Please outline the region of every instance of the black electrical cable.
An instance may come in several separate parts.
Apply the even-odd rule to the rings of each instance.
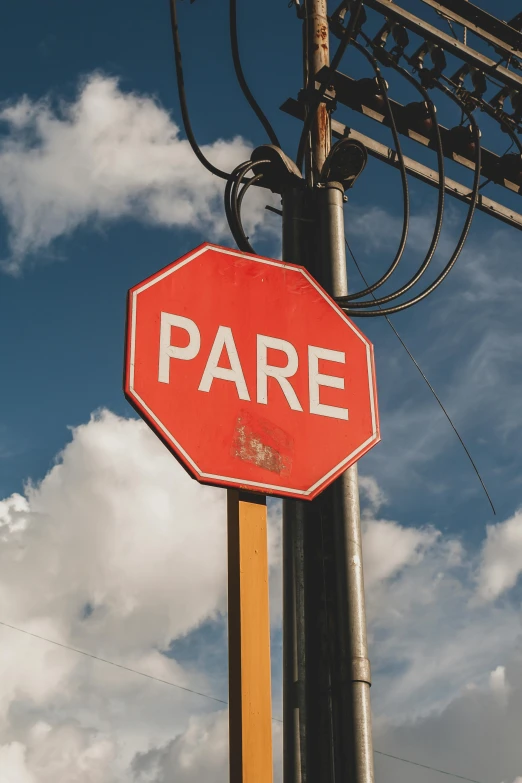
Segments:
[[[405,250],[409,230],[410,212],[410,206],[409,191],[407,175],[401,143],[389,97],[387,84],[382,74],[376,58],[355,40],[353,40],[354,47],[367,58],[374,70],[383,97],[395,147],[401,178],[403,197],[403,224],[400,242],[394,259],[382,277],[369,287],[369,291],[357,292],[349,299],[362,296],[375,290],[386,282],[399,265]]]
[[[249,187],[259,182],[262,178],[262,173],[255,175],[244,183],[244,178],[249,171],[256,166],[263,164],[270,164],[268,160],[260,161],[248,161],[237,166],[231,174],[226,186],[224,197],[226,217],[234,239],[239,249],[245,252],[256,254],[243,230],[240,212],[243,199]]]
[[[224,204],[227,221],[234,239],[239,248],[241,249],[242,240],[238,233],[232,207],[231,196],[232,189],[235,179],[243,168],[248,165],[248,161],[247,163],[243,163],[236,167],[230,176],[225,187],[224,194]]]
[[[81,655],[151,680],[201,697],[224,705],[228,705],[227,701],[202,692],[187,688],[176,683],[171,682],[98,656],[91,653],[34,633],[13,625],[0,621],[0,626],[10,629],[36,639]],[[472,783],[481,783],[481,781],[462,776],[443,770],[388,753],[377,750],[373,751],[379,755],[419,767],[437,772],[444,775],[452,777]],[[282,720],[276,717],[272,717],[272,721],[282,724]]]
[[[388,279],[393,269],[389,270],[379,281],[365,290],[342,298],[343,303],[350,303],[350,307],[359,308],[373,307],[377,301],[380,305],[402,295],[416,284],[426,271],[434,256],[440,237],[443,219],[445,194],[444,154],[435,107],[426,90],[410,73],[400,66],[388,55],[386,58],[385,63],[394,69],[411,83],[420,93],[428,107],[433,124],[437,146],[437,151],[439,182],[437,215],[432,239],[424,260],[417,271],[406,284],[389,296],[363,302],[356,302],[352,300],[371,293]]]
[[[238,41],[237,26],[237,0],[230,0],[229,4],[230,24],[230,32],[232,55],[235,73],[241,89],[247,101],[263,126],[269,138],[271,143],[278,147],[281,146],[277,136],[271,124],[255,99],[246,81],[243,71],[240,58]]]
[[[225,190],[225,209],[227,220],[234,238],[240,249],[249,252],[254,252],[244,232],[239,215],[240,206],[246,191],[251,184],[259,184],[262,175],[257,175],[245,183],[238,202],[237,188],[234,192],[234,196],[231,202],[231,197],[237,177],[242,182],[241,170],[245,169],[245,173],[255,165],[250,162],[240,165],[230,174],[221,170],[208,161],[198,144],[193,132],[188,109],[184,81],[181,50],[179,37],[176,0],[169,0],[173,43],[174,47],[177,82],[179,99],[184,129],[192,149],[197,158],[209,172],[228,181]],[[235,1],[231,0],[231,33],[234,61],[237,75],[245,95],[250,102],[249,96],[253,99],[242,74],[237,45],[237,32],[235,24]],[[275,133],[270,139],[279,146]]]
[[[184,81],[183,69],[178,27],[176,0],[169,0],[173,43],[174,47],[178,92],[183,124],[186,136],[195,155],[205,168],[211,173],[223,179],[228,179],[230,175],[213,165],[205,156],[201,150],[197,142],[192,129],[187,103]]]
[[[237,201],[237,205],[239,214],[241,213],[242,203],[245,195],[250,186],[255,184],[263,178],[263,174],[260,173],[256,175],[244,184],[241,190]]]
[[[373,317],[388,315],[408,308],[421,301],[434,291],[448,275],[459,257],[469,232],[474,215],[479,192],[481,171],[481,159],[480,132],[477,122],[466,106],[444,85],[430,76],[429,86],[434,86],[439,89],[461,108],[465,111],[471,125],[473,133],[473,140],[475,147],[475,169],[473,186],[470,196],[470,203],[464,226],[454,251],[448,262],[441,272],[429,286],[416,296],[407,301],[392,307],[369,311],[353,309],[341,306],[344,311],[350,316]],[[376,300],[380,304],[395,298],[396,294]]]
[[[296,160],[296,164],[299,170],[302,171],[306,147],[308,138],[315,116],[316,111],[326,91],[328,84],[328,79],[337,69],[355,30],[363,4],[363,0],[357,0],[355,7],[352,10],[348,24],[342,40],[338,47],[329,67],[328,74],[328,78],[325,78],[318,92],[310,102],[307,115],[305,118],[299,142]],[[307,78],[306,88],[310,89],[310,77]]]
[[[237,247],[246,252],[255,253],[243,229],[240,212],[241,201],[239,199],[240,188],[245,176],[256,164],[252,161],[242,167],[233,182],[231,194],[231,198],[232,212],[237,232],[237,236],[239,236],[241,244],[239,242]],[[246,189],[253,183],[253,178],[244,185]],[[262,161],[263,164],[269,161]]]
[[[494,505],[484,482],[470,453],[443,404],[429,380],[388,316],[384,315],[385,319],[413,363],[437,402],[452,428],[467,456],[475,472],[486,495],[494,515],[496,515],[496,511]],[[364,284],[368,285],[367,281],[346,237],[345,239],[346,246]],[[372,293],[372,297],[376,300]]]
[[[437,215],[432,239],[424,260],[415,275],[393,297],[400,295],[417,283],[427,269],[432,260],[439,242],[442,226],[444,210],[445,189],[444,166],[444,155],[436,111],[435,107],[425,88],[410,74],[388,56],[384,62],[396,70],[414,86],[420,93],[427,106],[433,125],[437,147],[439,183]],[[370,286],[363,290],[338,299],[338,301],[358,309],[373,307],[375,302],[371,300],[363,302],[352,301],[372,293],[388,280],[397,267],[404,250],[407,231],[407,225],[403,225],[403,238],[397,256],[383,276]],[[392,110],[386,90],[385,95],[390,122],[394,137],[398,137]],[[379,69],[375,58],[355,40],[353,45],[369,59],[375,69]],[[401,168],[401,172],[406,180],[406,170]],[[389,301],[385,296],[378,302]],[[383,81],[379,70],[378,77]],[[402,167],[404,166],[401,150]],[[378,51],[379,47],[376,47],[374,51]],[[371,40],[367,40],[371,45]]]
[[[224,198],[225,211],[228,223],[234,239],[240,249],[253,252],[244,233],[240,227],[240,219],[238,224],[237,211],[234,207],[234,202],[232,194],[237,179],[243,171],[247,172],[254,164],[250,161],[246,161],[238,165],[231,174],[229,179],[225,187]],[[245,187],[252,182],[252,179],[245,184]],[[234,198],[237,198],[237,192]]]

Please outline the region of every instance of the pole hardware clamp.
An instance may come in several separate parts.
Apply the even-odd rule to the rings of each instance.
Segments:
[[[332,147],[321,169],[321,178],[322,182],[339,182],[345,190],[350,189],[364,169],[367,163],[368,155],[366,148],[362,143],[356,140],[347,138],[343,138],[336,142]]]
[[[290,189],[290,188],[301,187],[305,184],[301,173],[295,163],[277,146],[270,144],[266,144],[255,148],[251,154],[251,162],[260,161],[253,168],[253,175],[262,174],[261,185],[275,193],[281,194]]]
[[[337,107],[336,93],[333,87],[325,89],[321,82],[315,82],[315,87],[303,88],[298,92],[298,101],[307,105],[311,105],[313,107],[317,107],[317,102],[326,104],[328,106],[329,110],[333,112]]]
[[[355,657],[352,660],[351,673],[353,682],[363,682],[371,686],[371,668],[369,658]]]

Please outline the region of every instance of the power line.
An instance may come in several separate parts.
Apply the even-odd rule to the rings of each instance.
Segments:
[[[434,771],[440,774],[448,776],[457,779],[468,781],[468,783],[482,783],[479,781],[463,776],[443,770],[427,765],[412,761],[412,760],[396,756],[392,754],[386,753],[379,751],[375,751],[376,754],[393,759],[428,770]]]
[[[248,103],[258,118],[266,132],[272,144],[278,147],[281,146],[277,136],[270,122],[255,99],[246,81],[241,63],[238,40],[237,25],[237,0],[229,0],[229,20],[231,44],[233,63],[236,76],[241,89]]]
[[[171,26],[175,60],[178,94],[184,130],[190,145],[195,155],[205,168],[211,173],[223,179],[228,180],[230,175],[213,165],[206,157],[203,153],[195,137],[192,127],[189,114],[184,81],[182,58],[178,26],[177,9],[176,0],[169,0],[171,21]]]
[[[93,654],[88,652],[29,631],[0,620],[0,626],[19,632],[31,637],[76,653],[123,670],[195,695],[228,706],[228,702],[218,698],[154,676]],[[482,783],[480,781],[454,774],[450,772],[416,762],[402,757],[376,750],[376,754],[426,769],[437,772],[441,774],[473,783]],[[272,721],[282,724],[284,722],[280,719],[273,716]]]
[[[387,322],[420,374],[430,390],[451,426],[467,456],[477,476],[491,506],[494,515],[496,515],[496,511],[493,503],[485,484],[469,451],[444,406],[430,382],[420,366],[394,326],[387,314],[384,315]],[[358,263],[346,237],[345,243],[357,269],[364,283],[368,285],[365,277]],[[375,299],[373,292],[371,296]],[[378,308],[382,309],[379,303]]]
[[[0,622],[1,626],[14,630],[40,640],[60,647],[115,667],[170,686],[202,697],[225,705],[229,705],[227,701],[218,698],[154,676],[132,668],[101,657],[80,649],[62,643],[1,621]]]

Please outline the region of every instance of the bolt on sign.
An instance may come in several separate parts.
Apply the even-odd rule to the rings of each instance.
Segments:
[[[373,346],[303,267],[211,245],[205,244],[130,289],[128,299],[125,393],[131,404],[195,478],[200,482],[310,500],[379,441],[379,432]]]

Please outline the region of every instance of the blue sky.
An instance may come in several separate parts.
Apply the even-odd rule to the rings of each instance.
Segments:
[[[220,182],[211,180],[193,159],[180,127],[167,4],[28,2],[10,5],[0,32],[0,319],[1,325],[0,506],[0,620],[219,696],[226,693],[223,533],[223,494],[191,482],[136,418],[121,391],[126,289],[205,240],[234,246],[224,224]],[[505,728],[519,720],[521,687],[519,574],[522,570],[521,382],[520,233],[479,212],[457,268],[430,299],[392,319],[442,399],[476,461],[498,512],[495,518],[462,448],[408,357],[383,319],[359,319],[375,346],[383,441],[361,461],[377,743],[384,750],[492,783],[521,783],[522,757],[512,741],[502,756],[476,749],[477,736],[494,724],[469,729],[468,718],[481,708]],[[56,744],[86,759],[81,783],[135,780],[225,780],[226,719],[211,706],[100,670],[21,641],[6,629],[0,631],[5,666],[12,667],[13,687],[0,701],[0,769],[10,769],[9,783],[44,783],[59,774],[47,763]],[[199,0],[179,4],[187,88],[194,130],[211,158],[230,168],[267,140],[235,83],[229,50],[226,8]],[[287,2],[239,3],[240,44],[249,85],[276,127],[286,152],[295,154],[300,125],[277,108],[301,88],[300,27]],[[376,278],[396,249],[401,223],[398,173],[371,159],[345,207],[347,234],[366,276]],[[428,247],[437,193],[412,179],[413,220],[406,266],[411,269]],[[271,509],[274,707],[280,710],[279,505]],[[267,255],[279,254],[279,217],[262,210],[265,202],[255,197],[246,209],[256,249]],[[429,783],[437,776],[377,757],[377,780]],[[463,222],[463,207],[447,200],[445,229],[435,263],[443,266]],[[341,107],[335,117],[390,145],[389,131]],[[507,139],[480,115],[484,145],[502,154]],[[342,70],[358,77],[369,75],[366,61],[350,50]],[[513,1],[484,2],[481,7],[507,19],[519,10]],[[392,97],[405,103],[418,97],[387,71]],[[519,197],[490,184],[484,192],[520,212]],[[460,120],[452,106],[437,96],[440,119],[450,127]],[[435,167],[435,154],[409,141],[404,151]],[[469,183],[469,171],[448,163],[447,175]],[[464,727],[461,744],[452,745],[445,726]],[[34,684],[27,671],[42,672],[46,687]],[[65,765],[59,768],[63,781],[79,771]],[[348,263],[351,286],[361,285],[356,270]],[[405,7],[423,13],[420,0],[410,0]],[[143,700],[142,714],[124,706]]]

